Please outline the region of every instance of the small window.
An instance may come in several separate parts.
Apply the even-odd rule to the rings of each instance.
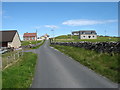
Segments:
[[[94,35],[93,37],[95,37]]]
[[[83,36],[84,38],[86,37],[84,36]]]
[[[91,38],[91,36],[88,36],[88,38]]]

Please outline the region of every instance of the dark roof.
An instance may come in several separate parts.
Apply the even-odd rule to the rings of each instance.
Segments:
[[[9,31],[0,31],[1,34],[2,32],[2,42],[12,42],[13,39],[17,31],[18,30],[11,30]]]
[[[79,31],[74,31],[71,33],[75,33],[84,32],[97,32],[94,30],[81,30]]]

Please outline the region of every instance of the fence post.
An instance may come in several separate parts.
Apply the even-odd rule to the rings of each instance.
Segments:
[[[15,59],[15,53],[14,55],[14,61]]]
[[[24,53],[23,54],[23,49],[22,52],[22,57]]]
[[[18,53],[18,60],[19,58],[19,51]]]
[[[11,63],[12,63],[14,59],[13,60],[13,55],[11,54],[10,64]]]
[[[9,57],[8,55],[7,60],[7,65],[5,66],[7,66],[9,62],[8,63]]]

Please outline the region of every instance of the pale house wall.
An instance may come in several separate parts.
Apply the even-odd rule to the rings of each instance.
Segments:
[[[73,35],[79,35],[79,33],[73,33]]]
[[[97,39],[97,35],[93,34],[82,34],[84,35],[80,35],[80,39]]]
[[[19,38],[18,33],[16,33],[13,39],[13,41],[8,43],[8,46],[16,48],[19,48],[21,46],[21,42]]]
[[[8,42],[8,47],[12,47],[12,43],[11,45],[12,42]]]

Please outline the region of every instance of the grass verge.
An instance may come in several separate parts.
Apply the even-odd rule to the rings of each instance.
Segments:
[[[41,44],[35,47],[31,48],[32,49],[37,49],[44,44],[45,40],[43,40]]]
[[[98,53],[94,51],[88,50],[81,48],[68,46],[52,45],[51,46],[66,54],[71,57],[75,60],[86,66],[90,68],[96,72],[108,78],[114,82],[116,82],[120,83],[120,78],[118,76],[119,67],[118,62],[119,54],[116,54],[112,55],[112,56],[106,53]]]
[[[34,41],[22,41],[22,44],[20,45],[24,46],[26,45],[39,43],[42,41],[36,41],[38,42]]]
[[[2,88],[29,88],[31,83],[32,83],[32,79],[34,74],[35,66],[36,65],[37,55],[33,53],[29,52],[25,52],[22,58],[17,62],[8,68],[6,68],[6,69],[2,71],[2,84],[3,84]]]

